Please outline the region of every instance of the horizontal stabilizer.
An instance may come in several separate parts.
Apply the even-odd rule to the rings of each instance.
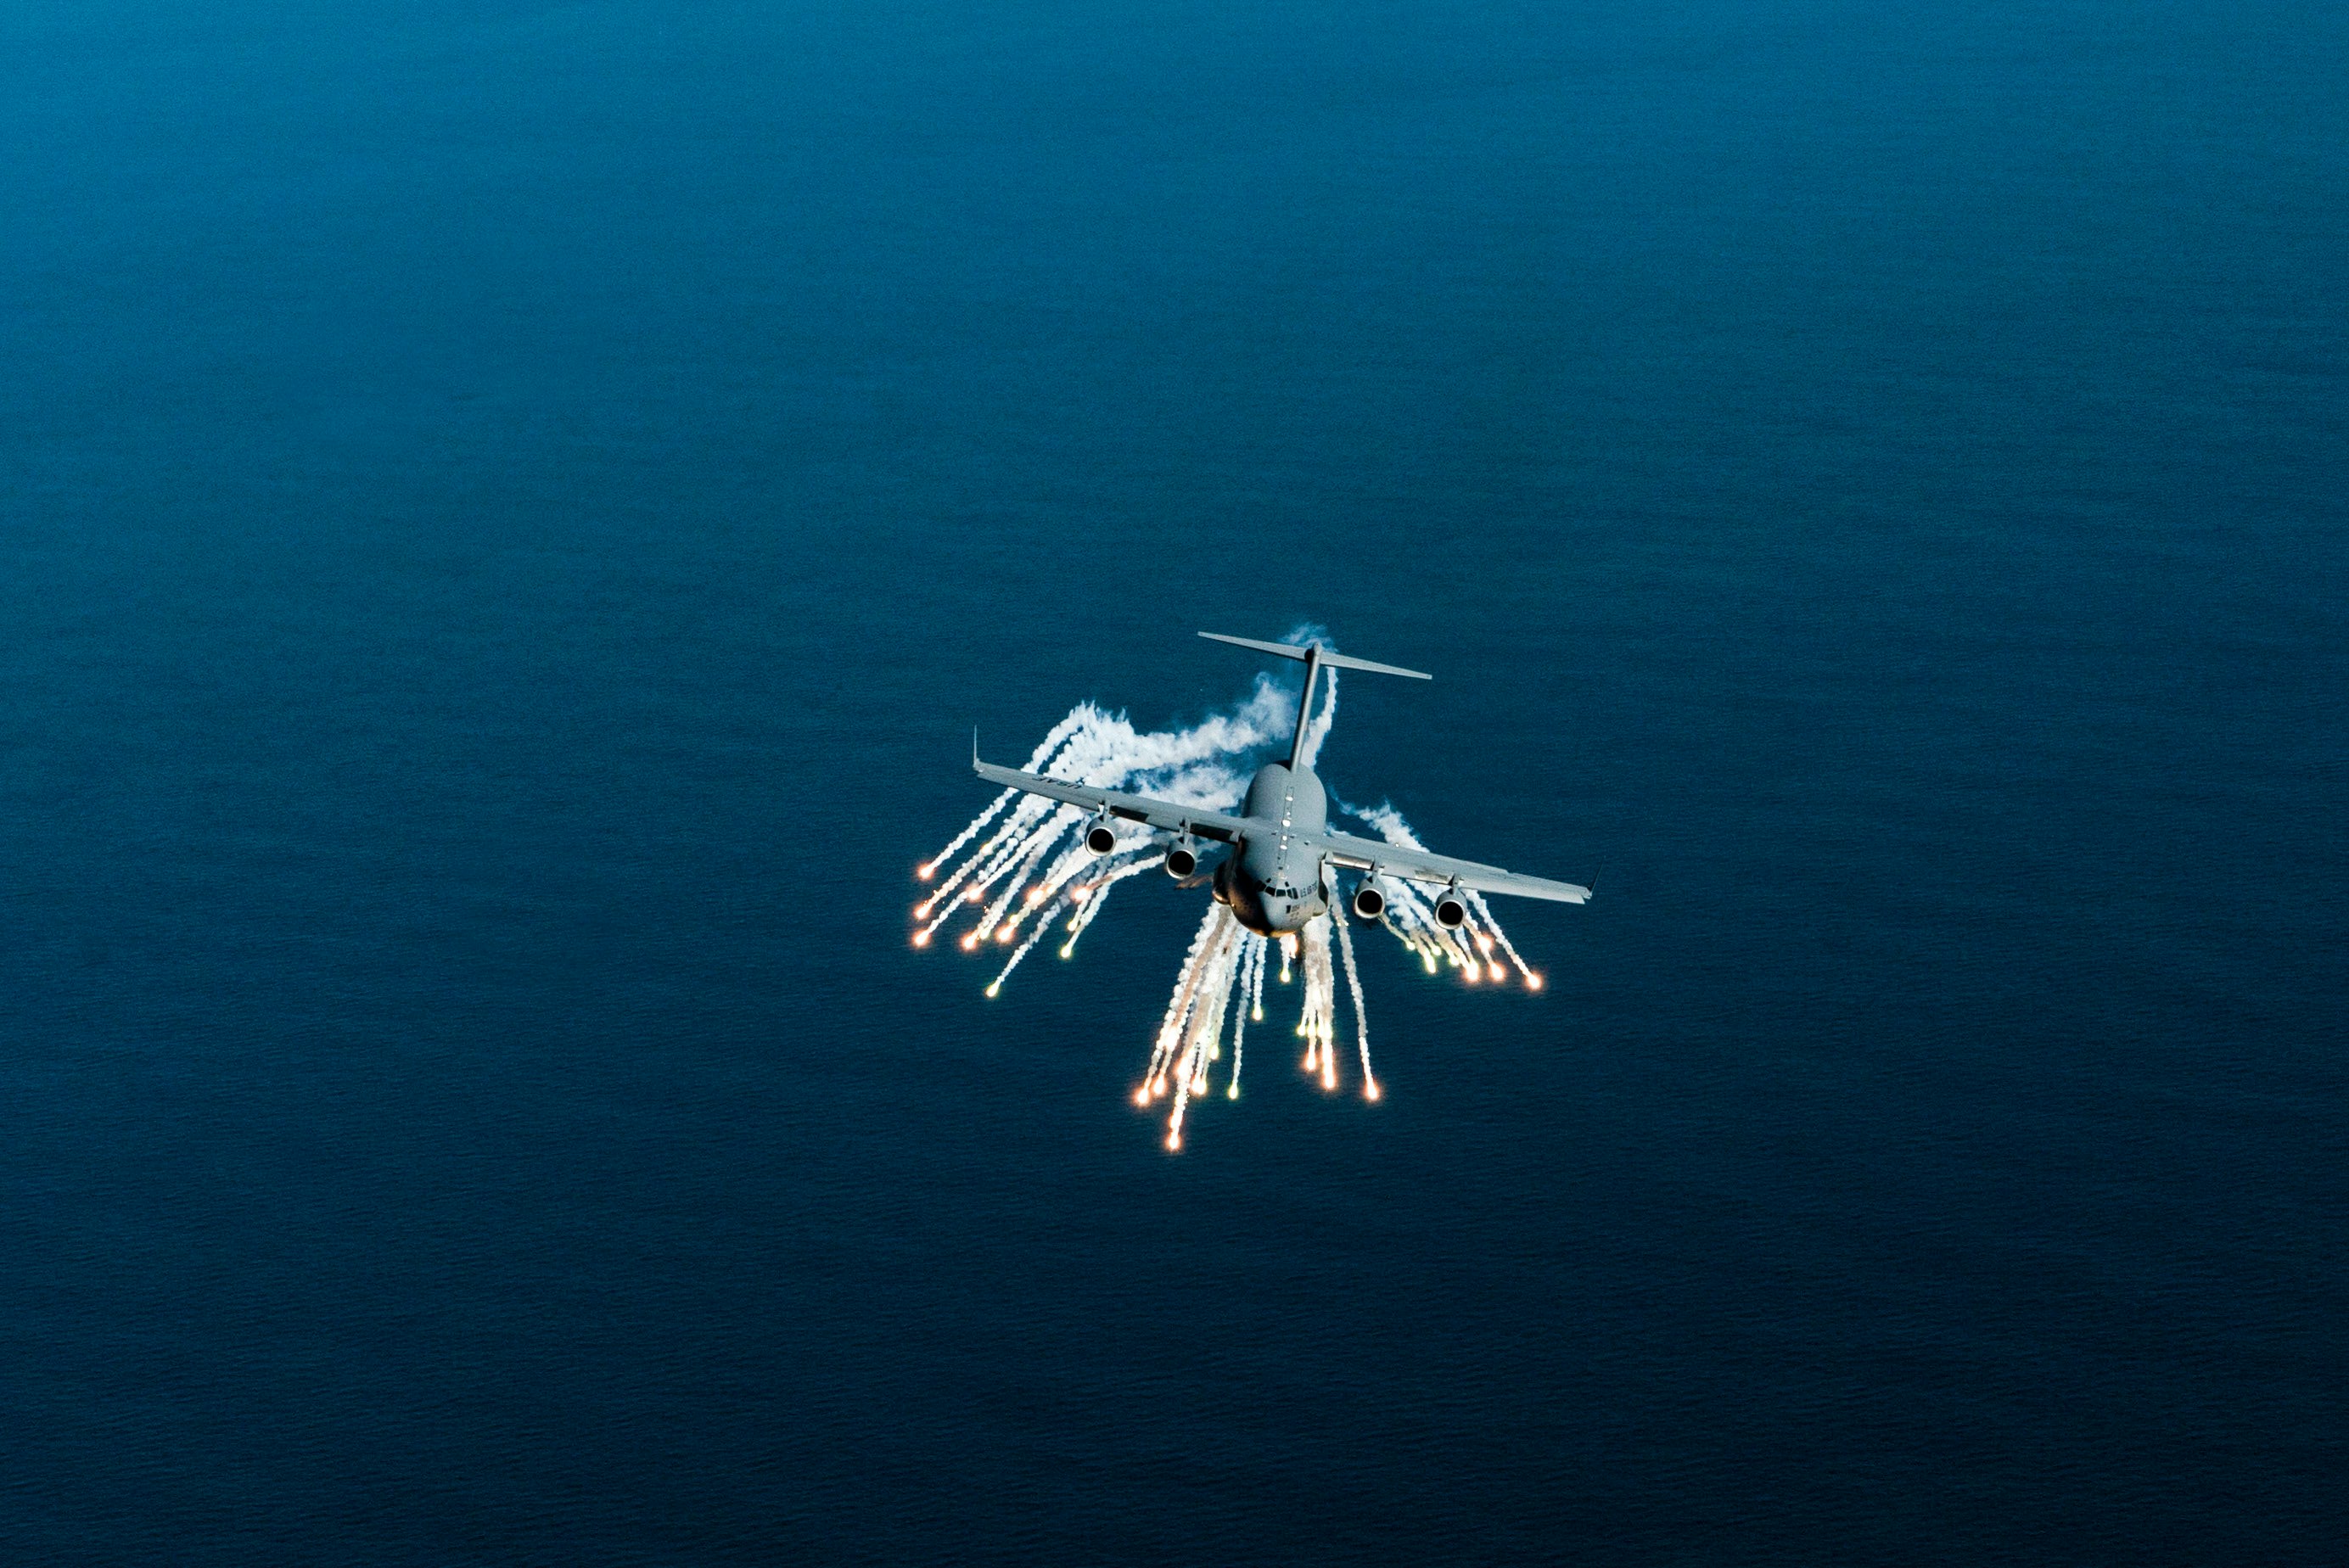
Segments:
[[[1332,667],[1422,679],[1433,679],[1428,674],[1347,656],[1313,645],[1319,664]],[[1201,631],[1199,635],[1205,638],[1299,661],[1307,659],[1309,646],[1261,641]]]

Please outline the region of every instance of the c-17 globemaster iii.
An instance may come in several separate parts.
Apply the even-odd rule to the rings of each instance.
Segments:
[[[1439,924],[1455,930],[1468,919],[1465,890],[1580,903],[1589,899],[1588,888],[1330,830],[1325,787],[1303,759],[1315,684],[1322,666],[1423,679],[1425,674],[1338,655],[1314,641],[1299,646],[1201,632],[1200,636],[1305,663],[1306,670],[1289,758],[1263,765],[1254,775],[1238,817],[981,762],[973,750],[974,771],[993,783],[1092,809],[1095,819],[1085,831],[1085,845],[1096,854],[1109,853],[1117,844],[1110,818],[1137,821],[1174,835],[1164,861],[1170,873],[1184,879],[1198,868],[1201,839],[1218,840],[1235,847],[1213,874],[1214,893],[1247,929],[1268,937],[1294,933],[1330,911],[1339,867],[1363,872],[1350,905],[1362,920],[1379,919],[1390,899],[1382,882],[1391,877],[1439,885],[1432,908]]]

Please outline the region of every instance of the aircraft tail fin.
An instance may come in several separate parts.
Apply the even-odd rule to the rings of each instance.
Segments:
[[[1205,638],[1299,661],[1314,662],[1326,666],[1426,680],[1433,678],[1428,674],[1343,655],[1321,647],[1317,644],[1301,645],[1261,641],[1201,631],[1199,635]]]

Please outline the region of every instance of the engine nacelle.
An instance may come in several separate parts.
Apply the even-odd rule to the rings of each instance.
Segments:
[[[1363,880],[1358,887],[1351,901],[1351,909],[1357,918],[1366,923],[1376,922],[1381,918],[1392,899],[1380,878],[1371,877]]]
[[[1095,820],[1086,830],[1084,839],[1085,847],[1095,855],[1106,855],[1116,848],[1117,841],[1116,836],[1109,821],[1103,818]]]
[[[1164,869],[1171,877],[1179,880],[1189,877],[1196,872],[1199,862],[1198,844],[1187,833],[1177,838],[1169,848],[1164,858]]]
[[[1436,898],[1433,904],[1433,914],[1438,924],[1447,931],[1457,929],[1466,922],[1469,913],[1464,894],[1455,887],[1448,888]]]

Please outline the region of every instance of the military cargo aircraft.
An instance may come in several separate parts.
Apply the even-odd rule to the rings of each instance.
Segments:
[[[1203,637],[1305,663],[1305,679],[1288,760],[1266,763],[1256,772],[1237,817],[982,762],[974,745],[973,766],[978,776],[996,784],[1091,809],[1095,818],[1084,838],[1093,853],[1109,853],[1117,844],[1110,819],[1134,820],[1173,835],[1164,865],[1178,879],[1196,872],[1205,838],[1234,846],[1213,875],[1214,894],[1248,929],[1268,937],[1293,933],[1331,910],[1340,867],[1362,872],[1350,903],[1353,913],[1365,921],[1379,919],[1391,899],[1387,878],[1436,885],[1431,903],[1438,923],[1454,930],[1468,919],[1466,890],[1580,903],[1589,899],[1588,888],[1334,831],[1328,827],[1328,793],[1303,758],[1316,682],[1323,666],[1426,680],[1428,675],[1340,655],[1320,645],[1273,643],[1202,632]]]

